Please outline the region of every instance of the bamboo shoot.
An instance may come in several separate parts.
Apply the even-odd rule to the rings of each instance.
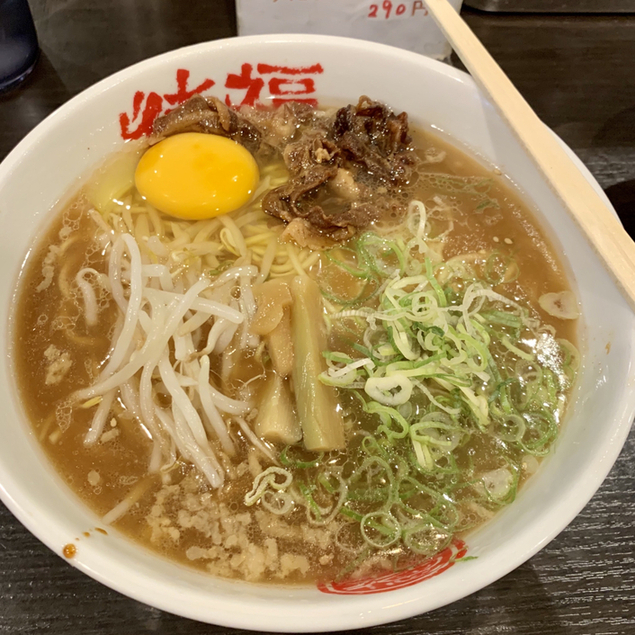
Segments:
[[[335,389],[320,382],[319,375],[327,368],[322,353],[327,348],[322,299],[318,285],[307,276],[298,276],[291,282],[290,286],[294,301],[292,312],[292,329],[294,352],[293,378],[298,418],[303,432],[304,444],[307,450],[316,451],[327,451],[344,448],[345,444],[342,416],[337,403]]]
[[[274,372],[267,380],[262,397],[261,404],[254,427],[256,434],[265,440],[277,443],[292,444],[299,442],[302,437],[302,432],[294,410],[292,398],[288,384]]]

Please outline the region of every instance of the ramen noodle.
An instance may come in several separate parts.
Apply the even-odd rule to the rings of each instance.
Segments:
[[[437,553],[509,504],[555,442],[579,361],[575,343],[577,303],[555,252],[525,205],[502,176],[429,131],[410,131],[407,117],[365,97],[357,104],[327,112],[292,103],[273,111],[231,110],[216,100],[197,97],[156,122],[152,136],[110,158],[56,216],[44,240],[33,248],[22,276],[14,329],[16,370],[24,405],[43,448],[67,483],[109,524],[168,557],[225,577],[274,582],[332,581],[409,568]]]

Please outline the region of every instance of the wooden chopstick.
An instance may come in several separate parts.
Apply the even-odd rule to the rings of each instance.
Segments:
[[[551,132],[538,117],[460,16],[446,0],[426,0],[428,10],[478,85],[511,129],[595,250],[605,267],[615,280],[629,304],[635,311],[635,245],[616,217],[573,162]]]

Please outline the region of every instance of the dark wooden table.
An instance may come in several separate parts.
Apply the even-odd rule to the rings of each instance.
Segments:
[[[451,606],[402,622],[371,629],[374,633],[468,635],[512,634],[527,635],[619,635],[635,632],[635,437],[632,433],[621,455],[601,489],[572,524],[535,557],[493,585]],[[465,11],[465,17],[542,119],[576,151],[610,195],[628,227],[635,216],[635,16],[565,16],[497,15]],[[189,44],[236,34],[233,0],[31,0],[43,55],[30,79],[19,89],[0,98],[0,160],[31,129],[65,101],[98,80],[141,59]],[[82,575],[32,537],[0,503],[0,634],[34,633],[119,635],[221,633],[229,629],[195,623],[134,602]]]

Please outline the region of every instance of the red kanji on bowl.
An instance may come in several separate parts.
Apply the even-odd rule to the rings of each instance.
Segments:
[[[225,103],[230,106],[262,106],[261,95],[266,86],[272,104],[277,107],[286,102],[295,101],[317,106],[315,76],[322,74],[324,70],[321,64],[317,63],[307,66],[286,66],[261,63],[243,63],[239,73],[227,73],[224,87],[231,92],[225,93]],[[190,86],[190,71],[186,69],[176,69],[176,90],[163,94],[153,91],[147,92],[139,90],[134,93],[131,111],[119,113],[120,135],[125,140],[139,139],[151,133],[154,121],[159,115],[168,113],[172,108],[180,105],[196,94],[208,93],[217,83],[212,79],[207,77],[198,85]]]
[[[380,593],[408,587],[441,574],[453,565],[458,560],[467,554],[467,545],[461,540],[455,539],[449,546],[438,554],[426,560],[422,563],[412,568],[397,572],[390,572],[369,578],[353,579],[340,582],[318,583],[318,589],[324,593],[347,595],[360,595]]]
[[[154,121],[160,114],[169,112],[169,108],[164,110],[164,101],[171,106],[177,106],[183,103],[196,94],[200,94],[209,90],[216,83],[211,79],[207,78],[196,87],[188,88],[190,71],[186,69],[177,69],[176,74],[176,81],[177,87],[176,92],[160,95],[153,91],[147,95],[142,91],[136,91],[133,100],[132,113],[123,112],[119,114],[120,132],[123,139],[127,140],[138,139],[151,133]]]
[[[239,91],[240,101],[226,93],[225,100],[227,104],[241,106],[245,105],[254,106],[260,105],[261,92],[266,85],[271,96],[273,105],[278,106],[286,102],[293,101],[307,103],[313,106],[317,106],[317,99],[313,96],[316,92],[315,76],[324,73],[323,67],[318,63],[306,67],[274,65],[259,63],[254,65],[247,63],[242,65],[240,74],[231,73],[227,75],[225,87],[233,91]]]

